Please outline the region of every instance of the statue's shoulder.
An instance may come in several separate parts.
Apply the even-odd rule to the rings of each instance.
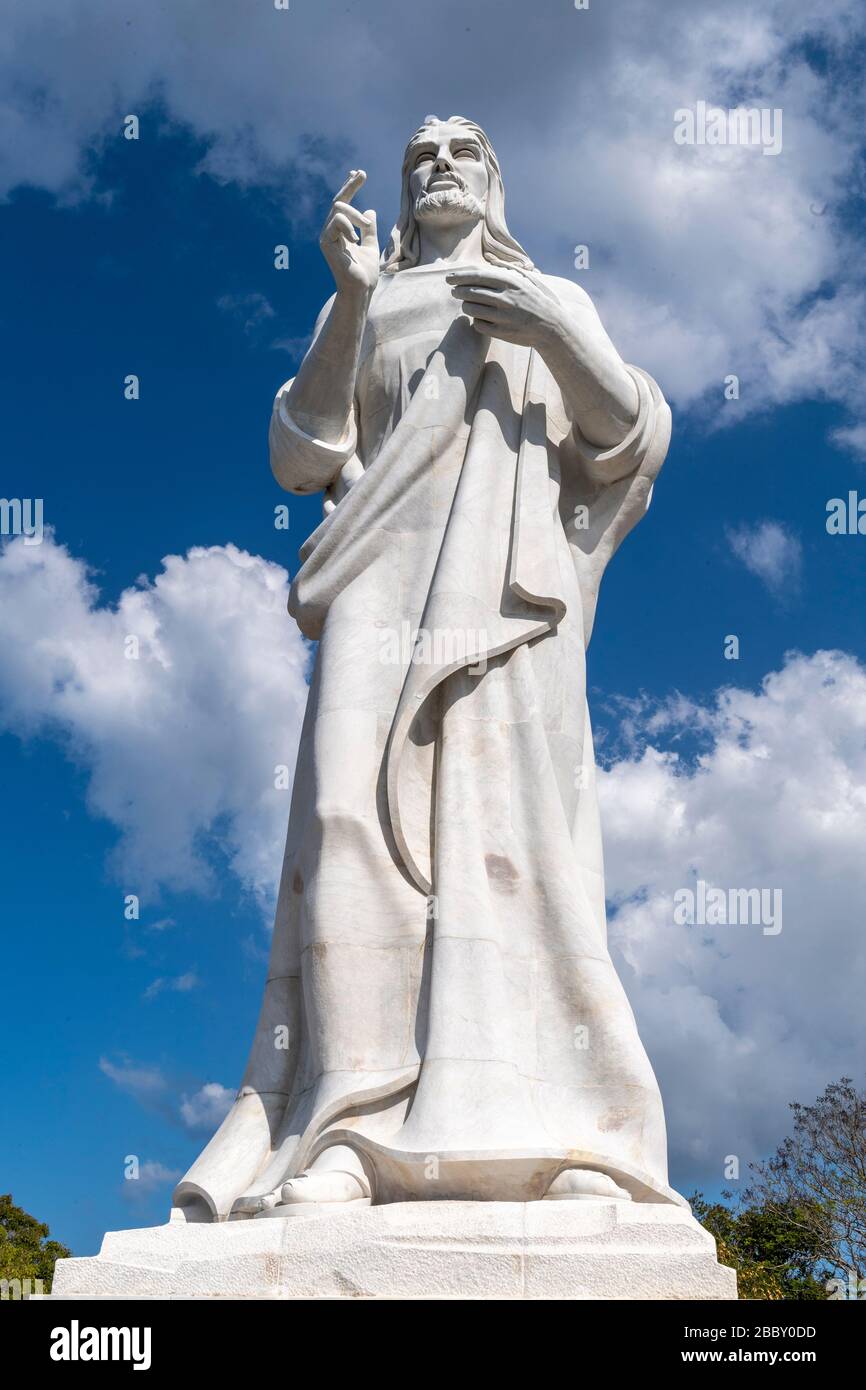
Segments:
[[[570,279],[538,272],[547,287],[553,291],[564,305],[571,307],[580,307],[592,309],[594,307],[592,299],[583,287]]]

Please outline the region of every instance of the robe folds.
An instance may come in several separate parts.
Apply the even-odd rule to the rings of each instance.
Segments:
[[[272,460],[281,482],[298,492],[325,490],[325,519],[304,544],[289,611],[318,648],[298,757],[269,971],[258,1028],[238,1099],[175,1193],[175,1204],[223,1220],[240,1194],[267,1194],[340,1144],[353,1147],[369,1176],[374,1202],[429,1199],[534,1200],[566,1168],[603,1171],[640,1201],[683,1203],[667,1182],[666,1138],[661,1095],[607,947],[602,852],[584,663],[600,578],[610,555],[645,511],[669,441],[671,415],[653,379],[629,366],[640,399],[637,421],[622,445],[603,451],[583,438],[553,377],[536,351],[478,335],[437,267],[383,274],[370,304],[356,384],[354,412],[338,445],[322,443],[297,428],[279,391],[271,423]],[[569,281],[543,277],[568,310],[580,293]]]

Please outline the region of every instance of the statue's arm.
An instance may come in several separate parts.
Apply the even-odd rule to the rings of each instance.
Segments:
[[[619,446],[639,422],[640,394],[633,377],[612,344],[587,293],[575,283],[535,272],[526,273],[489,264],[458,266],[446,278],[477,333],[534,348],[540,354],[556,382],[575,429],[588,443],[605,450]]]
[[[350,305],[337,294],[328,302],[318,318],[312,344],[295,378],[281,386],[274,402],[269,435],[271,469],[278,483],[291,492],[308,493],[327,489],[356,452],[357,440],[354,405],[355,382],[366,314],[366,303]]]
[[[326,305],[319,317],[312,342],[288,394],[287,407],[293,419],[305,432],[330,444],[336,444],[343,438],[353,405],[356,378],[369,301],[368,294],[339,290]]]
[[[579,286],[561,280],[558,285],[567,286],[565,293],[559,295],[560,312],[551,316],[548,330],[540,345],[541,355],[557,383],[568,411],[582,437],[589,443],[609,450],[623,442],[635,425],[639,408],[639,393],[633,378],[607,334],[591,299]]]
[[[361,212],[350,202],[367,178],[363,170],[352,170],[332,202],[320,238],[320,246],[336,282],[337,290],[318,318],[312,344],[295,378],[282,387],[274,404],[270,430],[271,468],[278,482],[290,492],[314,492],[332,487],[345,467],[350,474],[359,470],[352,462],[357,443],[354,407],[356,378],[369,305],[380,274],[375,211]]]

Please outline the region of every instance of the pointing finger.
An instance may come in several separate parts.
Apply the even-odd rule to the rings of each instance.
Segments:
[[[351,170],[348,177],[336,194],[334,201],[351,199],[363,185],[367,177],[365,171],[361,170]]]

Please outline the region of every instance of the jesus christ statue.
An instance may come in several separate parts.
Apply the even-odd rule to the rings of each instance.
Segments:
[[[486,133],[468,119],[428,117],[408,143],[403,164],[400,214],[382,255],[374,215],[353,205],[366,174],[352,170],[329,210],[320,244],[336,283],[297,375],[277,392],[270,428],[271,465],[278,482],[291,493],[324,493],[324,519],[304,544],[288,607],[304,635],[319,643],[298,757],[268,978],[247,1070],[233,1108],[174,1194],[189,1220],[248,1219],[311,1203],[330,1207],[444,1199],[518,1202],[591,1199],[686,1205],[668,1185],[662,1098],[607,945],[603,867],[585,661],[601,575],[618,544],[644,514],[670,438],[670,413],[654,380],[619,357],[588,296],[576,283],[539,272],[507,227],[501,169]]]

